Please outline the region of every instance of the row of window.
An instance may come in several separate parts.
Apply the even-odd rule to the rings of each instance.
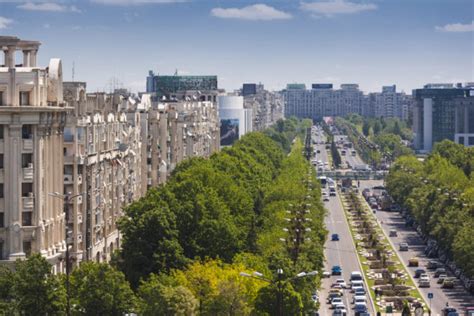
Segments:
[[[32,226],[33,220],[33,212],[29,211],[25,212],[22,212],[22,219],[21,217],[22,226]],[[5,213],[1,212],[0,213],[0,228],[4,228],[5,226]]]
[[[33,126],[31,125],[26,124],[22,126],[22,138],[25,139],[32,139],[33,133]],[[0,125],[0,139],[4,139],[4,125]]]
[[[22,187],[21,194],[22,197],[30,197],[33,192],[33,183],[22,183]],[[4,198],[4,184],[2,183],[0,183],[0,198]]]
[[[28,91],[22,91],[20,92],[19,93],[19,102],[20,106],[26,106],[31,105],[30,102],[30,92]],[[3,91],[0,91],[0,106],[2,106],[6,105],[3,101]]]

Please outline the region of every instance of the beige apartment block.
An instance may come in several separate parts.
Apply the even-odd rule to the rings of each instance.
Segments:
[[[25,41],[15,37],[0,36],[0,45],[5,59],[0,61],[0,262],[9,264],[18,259],[22,259],[33,253],[41,253],[52,264],[55,271],[63,271],[62,259],[65,251],[65,216],[62,199],[52,198],[51,193],[63,194],[63,170],[57,166],[63,166],[63,130],[66,118],[67,109],[63,100],[62,79],[62,67],[60,59],[51,59],[48,67],[37,67],[36,60],[40,43],[35,41]],[[14,60],[18,53],[22,54],[22,60]]]
[[[79,196],[71,201],[70,229],[73,231],[72,260],[77,263],[84,260],[93,260],[98,262],[109,261],[114,250],[120,248],[120,235],[116,225],[119,217],[123,215],[123,208],[144,195],[143,182],[141,178],[142,162],[140,113],[128,111],[128,98],[116,93],[86,93],[86,84],[82,82],[64,82],[65,99],[74,107],[74,115],[69,115],[64,132],[64,191]]]

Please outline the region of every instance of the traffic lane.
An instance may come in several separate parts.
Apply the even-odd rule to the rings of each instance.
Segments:
[[[326,262],[325,267],[329,272],[333,265],[339,265],[342,269],[342,276],[333,276],[323,281],[323,285],[325,293],[324,301],[326,300],[328,292],[332,283],[339,278],[343,278],[348,285],[351,271],[360,271],[360,267],[356,251],[348,225],[346,221],[344,211],[339,196],[335,197],[330,197],[330,202],[325,202],[325,206],[328,211],[328,215],[326,218],[326,225],[329,235],[325,246]],[[352,306],[352,293],[348,290],[344,290],[344,302],[348,311],[348,314],[354,314],[351,312]],[[339,234],[339,241],[331,241],[330,236],[334,233]],[[369,311],[373,316],[373,310],[371,304],[368,304]],[[327,314],[323,313],[322,315],[330,315],[331,311]],[[328,308],[323,311],[327,312]]]
[[[433,293],[435,299],[432,300],[432,309],[435,314],[440,314],[446,303],[459,310],[466,306],[470,306],[474,304],[474,297],[467,292],[461,285],[456,285],[454,289],[442,289],[440,284],[436,283],[438,279],[434,277],[434,271],[428,271],[426,265],[429,260],[433,260],[426,257],[424,253],[425,245],[422,239],[413,228],[405,226],[405,222],[399,213],[392,212],[378,211],[377,217],[382,224],[384,231],[388,234],[390,230],[397,230],[398,237],[390,237],[396,248],[397,252],[407,267],[413,277],[416,269],[420,268],[427,270],[430,276],[431,282],[431,288],[419,288],[426,298],[429,293]],[[420,262],[419,267],[408,267],[408,260],[414,257],[419,258]],[[401,242],[406,242],[409,246],[409,251],[399,251],[398,247]],[[448,271],[449,277],[453,275]]]

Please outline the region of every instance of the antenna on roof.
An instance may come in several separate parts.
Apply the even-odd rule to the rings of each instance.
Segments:
[[[174,75],[174,76],[178,76],[178,69],[176,69]]]
[[[72,71],[72,82],[76,81],[75,80],[75,63],[73,60]]]

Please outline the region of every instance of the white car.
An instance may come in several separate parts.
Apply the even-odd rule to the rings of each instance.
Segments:
[[[342,298],[338,297],[336,297],[332,299],[331,302],[331,307],[334,308],[338,305],[343,304]]]
[[[347,311],[344,305],[342,304],[338,304],[334,306],[334,312],[341,315],[347,314]]]
[[[336,282],[337,283],[341,285],[341,287],[345,289],[348,288],[348,287],[344,279],[337,279]]]
[[[351,282],[351,292],[355,292],[357,288],[358,289],[364,289],[364,286],[363,281],[357,280],[355,280]]]
[[[324,271],[323,274],[324,279],[325,278],[329,278],[331,276],[331,272],[327,271]]]
[[[355,304],[363,304],[367,302],[367,297],[364,295],[357,295],[353,297],[353,299],[352,303]]]

